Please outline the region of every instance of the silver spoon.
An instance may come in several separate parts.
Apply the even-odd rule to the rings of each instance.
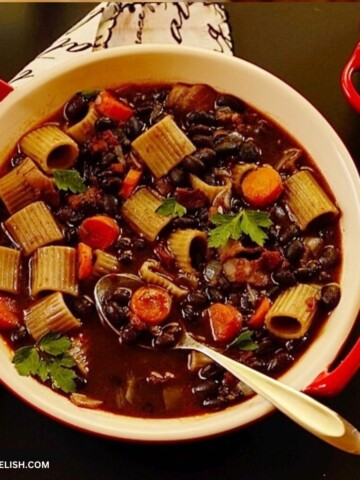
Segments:
[[[317,401],[301,392],[296,390],[285,384],[248,367],[231,359],[211,348],[194,340],[190,334],[183,330],[182,338],[173,348],[195,350],[206,355],[249,386],[253,390],[267,400],[275,407],[286,415],[299,425],[324,441],[338,448],[347,452],[360,455],[360,433],[357,429],[335,412]],[[110,296],[115,289],[119,287],[132,289],[141,287],[143,283],[139,277],[129,274],[110,274],[103,277],[97,282],[94,292],[96,307],[102,323],[108,326],[114,333],[119,334],[118,330],[114,327],[104,313],[105,300]]]

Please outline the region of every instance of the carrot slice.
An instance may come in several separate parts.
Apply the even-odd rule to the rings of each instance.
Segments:
[[[140,181],[142,175],[142,171],[131,168],[130,169],[125,177],[119,193],[121,198],[126,199],[129,197],[138,185]]]
[[[95,102],[95,106],[98,112],[105,116],[121,122],[126,122],[133,114],[133,109],[128,105],[122,102],[117,99],[110,93],[106,91],[101,91],[97,97]]]
[[[251,205],[255,207],[264,207],[274,202],[279,196],[283,190],[283,183],[280,174],[275,169],[270,166],[264,166],[251,171],[245,176],[241,186],[244,199]]]
[[[81,241],[92,248],[106,249],[115,242],[120,233],[120,229],[115,220],[110,217],[103,215],[97,215],[86,219],[82,222],[79,228],[79,237]]]
[[[271,307],[271,303],[268,297],[264,296],[261,300],[255,311],[248,322],[248,326],[252,328],[257,328],[261,327],[264,323],[265,318],[267,314]]]
[[[20,320],[17,313],[16,308],[15,301],[8,297],[0,296],[0,330],[11,330],[17,328],[20,324]]]
[[[92,269],[92,251],[91,247],[84,243],[80,242],[77,247],[78,274],[78,278],[81,280],[85,279],[91,275]]]
[[[207,311],[214,340],[222,342],[228,342],[234,338],[238,334],[241,329],[242,323],[242,315],[236,308],[231,305],[227,305],[219,303],[215,303],[210,306]]]
[[[162,323],[169,315],[171,308],[172,301],[171,297],[167,291],[158,287],[153,287],[145,286],[147,287],[142,287],[135,291],[131,299],[130,308],[134,314],[135,314],[145,323],[152,325],[156,325]]]

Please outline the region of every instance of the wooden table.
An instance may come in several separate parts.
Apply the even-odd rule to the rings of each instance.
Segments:
[[[278,413],[248,428],[214,439],[179,445],[139,445],[98,438],[70,429],[51,420],[30,408],[0,386],[0,460],[50,460],[50,470],[0,470],[0,477],[8,479],[84,479],[205,480],[218,478],[222,480],[349,480],[360,478],[360,459],[338,451],[314,438]],[[235,46],[236,55],[263,67],[286,81],[314,104],[333,126],[360,167],[360,116],[353,112],[343,98],[339,84],[340,71],[358,40],[357,28],[360,15],[360,5],[356,3],[252,4],[227,4]],[[0,4],[0,78],[9,79],[37,54],[94,6],[86,3],[34,4],[16,4]],[[360,428],[360,377],[358,374],[337,398],[322,400]],[[359,337],[359,321],[351,340]]]

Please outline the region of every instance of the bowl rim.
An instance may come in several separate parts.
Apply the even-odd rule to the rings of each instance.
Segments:
[[[8,355],[0,348],[0,379],[5,386],[28,404],[50,417],[70,426],[87,432],[118,439],[146,442],[169,442],[205,438],[227,432],[248,425],[270,413],[274,408],[258,396],[256,396],[242,404],[248,409],[248,421],[242,424],[237,424],[232,413],[239,406],[233,406],[219,412],[175,419],[145,419],[126,417],[105,412],[80,409],[72,404],[68,399],[62,398],[55,402],[53,396],[60,397],[57,393],[29,378],[20,377],[15,370],[7,369],[4,360]],[[45,88],[48,83],[57,76],[76,71],[98,61],[115,59],[115,57],[127,55],[134,56],[147,54],[169,56],[183,56],[190,55],[232,65],[238,64],[252,73],[268,80],[270,84],[276,85],[284,90],[285,94],[300,103],[303,111],[314,118],[322,129],[326,130],[332,147],[341,158],[348,182],[357,200],[356,208],[360,218],[360,181],[358,173],[351,157],[343,143],[332,127],[312,104],[293,88],[276,76],[260,67],[239,58],[200,48],[159,44],[146,45],[123,46],[85,54],[48,69],[38,78],[16,88],[0,104],[0,117],[15,108],[17,103],[30,95],[34,88]],[[354,325],[359,307],[360,298],[353,302],[349,314],[354,318],[349,329],[340,340],[334,341],[321,364],[323,369],[334,360]],[[302,390],[316,375],[313,371],[311,379],[308,375],[302,375],[291,385]],[[356,278],[356,283],[360,286],[360,270]],[[280,378],[286,379],[287,373]]]

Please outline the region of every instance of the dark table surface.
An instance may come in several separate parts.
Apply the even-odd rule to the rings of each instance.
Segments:
[[[139,445],[98,438],[76,431],[52,421],[24,404],[0,386],[0,460],[50,460],[50,470],[0,470],[0,478],[49,479],[140,479],[175,480],[186,479],[298,480],[352,480],[360,476],[360,458],[336,450],[308,434],[278,412],[251,427],[213,439],[178,445]],[[354,113],[344,100],[339,85],[340,71],[358,40],[359,4],[324,3],[284,4],[236,4],[227,4],[234,41],[236,55],[263,67],[286,81],[313,103],[335,128],[360,167],[360,116]],[[0,78],[9,79],[39,52],[94,6],[85,3],[35,4],[0,4]],[[358,374],[339,396],[322,401],[360,428],[360,377]],[[352,341],[359,336],[359,321],[352,335]]]

